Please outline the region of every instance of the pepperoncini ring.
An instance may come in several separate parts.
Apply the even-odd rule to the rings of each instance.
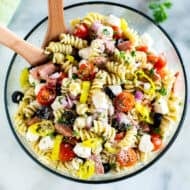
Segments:
[[[36,134],[43,137],[51,134],[55,131],[55,129],[52,122],[50,121],[40,121],[42,122],[38,122],[34,124],[33,123],[30,127],[29,125],[29,131],[34,134]]]
[[[84,179],[88,179],[94,175],[95,171],[95,165],[94,161],[90,160],[88,160],[82,165],[81,165],[77,174],[79,178]]]
[[[52,151],[51,158],[53,161],[58,161],[59,159],[60,146],[62,141],[63,137],[62,135],[58,135],[55,137],[53,149]]]
[[[135,76],[134,83],[136,84],[138,80],[139,75],[141,78],[145,78],[150,84],[151,85],[150,89],[147,90],[139,86],[139,88],[145,92],[147,94],[151,95],[155,94],[155,90],[156,88],[154,83],[151,78],[142,71],[143,70],[139,70],[135,72]]]

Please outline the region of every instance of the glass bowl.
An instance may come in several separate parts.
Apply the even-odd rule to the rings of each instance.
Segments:
[[[129,25],[140,33],[144,33],[145,32],[150,34],[155,42],[156,42],[154,47],[157,52],[165,52],[170,68],[181,73],[181,89],[178,94],[182,101],[182,105],[180,109],[180,121],[176,123],[170,135],[167,140],[165,147],[153,157],[151,159],[148,163],[144,164],[140,164],[133,169],[128,171],[116,174],[107,174],[95,177],[89,180],[81,180],[68,175],[62,172],[51,166],[49,166],[40,159],[30,148],[27,143],[17,132],[14,127],[13,120],[13,116],[17,109],[17,105],[12,102],[11,96],[13,92],[20,89],[19,84],[19,77],[21,70],[29,64],[20,57],[15,54],[13,57],[9,66],[6,78],[4,94],[5,100],[6,113],[8,118],[9,123],[14,134],[17,140],[29,156],[40,165],[44,168],[62,177],[77,181],[89,183],[100,183],[111,182],[127,178],[135,175],[146,169],[158,160],[168,149],[175,140],[182,125],[185,116],[187,96],[187,89],[186,76],[183,63],[180,55],[176,47],[171,39],[168,35],[160,26],[155,24],[151,19],[142,13],[132,8],[122,5],[114,3],[102,2],[87,2],[72,5],[65,8],[65,21],[68,23],[71,19],[84,16],[87,12],[98,12],[106,15],[111,14],[115,14],[116,16],[125,18],[128,21]],[[40,47],[46,31],[47,25],[47,18],[45,18],[37,24],[27,35],[25,38],[28,41]]]

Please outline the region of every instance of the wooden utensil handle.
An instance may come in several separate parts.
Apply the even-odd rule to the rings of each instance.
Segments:
[[[34,46],[20,38],[11,31],[8,29],[2,26],[0,26],[0,44],[4,45],[9,48],[11,49],[24,58],[28,62],[32,65],[36,65],[40,63],[45,60],[45,57],[43,53],[43,50]]]
[[[48,42],[52,40],[57,40],[59,34],[61,33],[65,33],[66,31],[66,29],[64,21],[64,13],[63,9],[64,1],[62,0],[48,0],[48,26],[46,36],[44,42],[42,46],[43,47],[47,46]]]

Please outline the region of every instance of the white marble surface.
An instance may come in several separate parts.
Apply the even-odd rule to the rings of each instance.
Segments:
[[[189,110],[187,113],[185,122],[179,136],[168,152],[155,164],[151,168],[136,176],[126,180],[112,184],[98,185],[92,185],[76,183],[63,179],[52,174],[42,168],[31,160],[28,156],[22,149],[15,139],[11,131],[6,118],[3,101],[3,91],[6,72],[13,53],[6,48],[0,47],[0,89],[2,89],[0,96],[1,119],[0,132],[0,190],[13,190],[17,189],[22,190],[33,190],[37,189],[44,190],[56,190],[60,189],[77,190],[108,190],[128,189],[133,190],[137,189],[150,190],[186,190],[190,189],[190,160],[189,141],[190,137],[189,118]],[[173,0],[174,6],[170,13],[170,19],[162,25],[167,31],[173,39],[182,55],[187,72],[190,72],[189,68],[190,52],[190,37],[189,33],[190,29],[190,14],[189,10],[190,4],[190,0]],[[23,0],[14,18],[10,24],[9,27],[19,35],[24,37],[29,30],[40,20],[47,15],[46,6],[46,0]],[[147,10],[144,4],[145,0],[121,0],[120,2],[139,9],[142,11],[146,12]],[[66,5],[80,1],[74,0],[65,0]],[[187,79],[190,79],[189,73]],[[114,2],[119,2],[115,0]]]

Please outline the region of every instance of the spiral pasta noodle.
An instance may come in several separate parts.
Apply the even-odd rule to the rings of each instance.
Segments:
[[[65,60],[65,55],[63,53],[57,52],[55,53],[53,53],[53,55],[52,62],[58,64],[62,64]]]
[[[135,92],[136,88],[134,83],[132,82],[134,81],[131,81],[127,80],[124,84],[123,86],[124,88],[127,92],[132,92],[130,93]]]
[[[60,34],[59,38],[61,43],[73,46],[74,48],[81,49],[87,47],[87,42],[86,40],[82,40],[82,39],[75,36],[69,35],[71,34],[67,34],[61,33],[63,34]]]
[[[129,39],[129,40],[134,46],[138,44],[139,42],[139,36],[135,30],[130,28],[127,28],[124,33],[125,38]]]
[[[89,140],[90,139],[98,137],[97,136],[95,133],[87,129],[78,129],[76,130],[77,132],[77,138],[83,140],[81,141]]]
[[[104,85],[106,82],[106,72],[104,71],[99,71],[96,75],[96,76],[92,83],[90,91],[90,94],[93,94],[93,92],[97,92],[95,91],[102,89]]]
[[[150,156],[150,152],[140,152],[140,161],[143,163],[145,163],[149,160]]]
[[[68,54],[72,54],[73,49],[71,45],[66,45],[59,42],[50,42],[48,46],[46,47],[45,52],[47,54],[56,53],[60,52],[59,53],[67,54],[66,55]]]
[[[27,89],[27,91],[25,93],[22,101],[28,103],[32,102],[35,98],[34,88],[31,88]]]
[[[40,107],[40,105],[35,101],[32,102],[23,109],[24,113],[26,117],[27,118],[31,118]]]
[[[14,122],[16,127],[20,134],[24,136],[27,130],[27,125],[25,123],[24,116],[22,114],[18,113],[16,114],[15,114],[14,118]]]
[[[103,150],[100,154],[101,158],[103,163],[107,163],[114,164],[116,163],[116,155],[114,155],[111,153],[105,150]]]
[[[135,56],[135,62],[142,64],[141,65],[141,67],[145,66],[147,63],[147,56],[144,52],[136,51]]]
[[[72,80],[73,79],[67,78],[65,79],[63,79],[61,86],[61,92],[62,94],[66,94],[69,90],[69,86]]]
[[[72,70],[73,63],[68,60],[66,61],[65,61],[61,63],[61,67],[63,71],[68,72],[71,68]]]
[[[92,131],[97,134],[104,137],[106,139],[113,140],[115,136],[116,132],[115,129],[108,125],[104,125],[101,121],[97,121],[95,120],[93,121],[94,127],[93,125]]]
[[[125,70],[126,70],[124,65],[123,64],[119,64],[116,62],[107,62],[106,65],[106,69],[110,72],[115,74],[119,76],[122,81],[125,81],[125,74],[126,76]]]
[[[77,176],[77,172],[82,164],[83,164],[83,160],[79,158],[75,158],[71,161],[63,162],[59,162],[58,167],[57,165],[57,169],[63,171],[67,173],[72,173],[72,175],[76,177]]]
[[[135,144],[137,140],[136,136],[137,134],[137,129],[134,127],[130,128],[132,129],[127,130],[125,137],[118,143],[119,148],[120,147],[131,147],[135,146]]]
[[[113,53],[113,59],[116,63],[117,62],[121,64],[124,64],[125,62],[125,57],[123,56],[121,56],[120,51],[117,49],[115,49]]]
[[[90,27],[93,23],[97,21],[102,22],[104,22],[104,16],[98,13],[94,13],[92,12],[90,13],[89,13],[83,18],[81,22],[85,24]]]
[[[123,82],[119,76],[113,73],[110,73],[106,72],[106,83],[107,85],[111,85],[122,84]]]
[[[105,48],[103,40],[99,39],[95,39],[97,40],[93,40],[91,43],[91,47],[90,45],[91,49],[90,54],[89,56],[91,60],[92,59],[96,57],[104,56],[104,52]]]
[[[64,109],[63,108],[59,108],[59,109],[53,111],[54,119],[55,122],[57,122],[61,119],[64,112]]]
[[[51,152],[51,149],[47,150],[42,150],[39,148],[39,144],[38,143],[34,143],[29,145],[31,146],[33,151],[41,157],[46,157],[47,155],[50,159]]]
[[[89,110],[88,105],[86,104],[77,104],[76,107],[76,111],[78,115],[85,115]]]
[[[169,98],[168,101],[168,103],[169,113],[166,115],[175,121],[179,120],[178,119],[178,114],[179,102],[179,98],[177,97],[172,93]]]

